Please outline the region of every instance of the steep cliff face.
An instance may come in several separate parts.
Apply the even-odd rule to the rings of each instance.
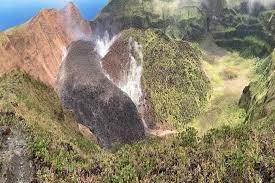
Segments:
[[[102,11],[92,23],[91,21],[92,29],[99,33],[106,30],[111,34],[115,34],[123,30],[130,28],[152,28],[159,29],[170,37],[181,39],[196,40],[202,37],[207,31],[206,26],[206,18],[200,8],[200,1],[182,1],[174,0],[170,1],[160,0],[144,0],[140,1],[134,0],[112,0]]]
[[[55,86],[55,82],[62,56],[63,49],[67,47],[71,41],[92,36],[91,35],[91,29],[88,22],[82,19],[78,9],[71,3],[61,10],[46,9],[39,12],[39,14],[24,24],[18,26],[0,33],[0,56],[1,54],[0,63],[0,75],[16,67],[19,67],[23,69],[32,76],[51,86]]]
[[[247,121],[253,121],[266,118],[271,118],[273,121],[275,118],[274,114],[275,112],[275,99],[274,101],[275,93],[275,53],[274,51],[271,55],[258,64],[257,71],[259,75],[258,79],[245,88],[242,96],[239,103],[241,107],[245,108],[248,114],[247,117]]]
[[[117,143],[128,143],[143,138],[145,134],[143,126],[135,105],[130,98],[108,79],[104,74],[100,65],[99,57],[94,50],[94,46],[91,42],[85,41],[78,41],[72,43],[68,49],[68,54],[62,64],[59,72],[58,83],[59,92],[63,106],[72,110],[73,111],[78,122],[90,128],[90,129],[96,136],[100,144],[105,147],[110,147]]]
[[[250,56],[265,57],[270,54],[275,46],[274,27],[275,23],[274,18],[274,11],[271,6],[267,8],[260,4],[256,6],[256,4],[249,4],[246,0],[242,3],[233,7],[228,6],[223,9],[222,13],[217,16],[211,18],[209,22],[209,29],[218,45],[232,50],[241,52],[245,56]],[[253,9],[254,5],[256,7],[263,7],[257,11]]]

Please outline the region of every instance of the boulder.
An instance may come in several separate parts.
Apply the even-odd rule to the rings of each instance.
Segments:
[[[145,131],[142,122],[135,105],[130,98],[106,77],[101,68],[99,57],[95,51],[93,43],[86,41],[76,41],[71,44],[68,49],[68,53],[66,57],[62,62],[58,77],[58,89],[63,106],[72,110],[78,122],[90,129],[93,134],[95,134],[100,145],[104,147],[110,147],[115,144],[124,143],[128,143],[143,138],[145,135]]]

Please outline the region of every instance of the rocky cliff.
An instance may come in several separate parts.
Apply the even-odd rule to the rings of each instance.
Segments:
[[[94,21],[91,22],[92,29],[99,33],[107,31],[111,34],[116,34],[123,30],[130,28],[139,28],[143,29],[150,28],[154,28],[160,30],[166,34],[170,37],[180,39],[197,40],[203,36],[207,32],[206,25],[206,18],[204,12],[200,8],[200,1],[182,1],[174,0],[170,1],[160,0],[150,0],[146,1],[128,0],[127,1],[121,0],[113,0],[104,8]]]
[[[19,67],[23,69],[32,76],[51,86],[55,86],[55,82],[64,49],[68,46],[71,41],[81,38],[91,37],[91,29],[88,23],[81,16],[77,7],[70,3],[65,8],[60,10],[50,9],[45,9],[41,11],[34,17],[27,22],[23,24],[0,33],[0,75],[16,67]]]
[[[130,98],[109,80],[104,74],[100,65],[99,57],[95,51],[94,53],[94,46],[91,42],[85,41],[78,41],[72,43],[68,49],[68,53],[60,68],[58,80],[58,84],[59,92],[63,106],[72,110],[73,111],[78,122],[90,128],[90,129],[97,137],[99,143],[104,147],[110,147],[115,144],[128,143],[143,138],[145,134],[143,126],[135,105]]]

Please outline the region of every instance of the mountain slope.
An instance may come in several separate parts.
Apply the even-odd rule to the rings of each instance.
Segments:
[[[223,182],[227,181],[270,182],[274,181],[275,156],[274,151],[274,122],[271,118],[239,125],[233,128],[225,127],[210,131],[202,137],[198,137],[195,129],[188,129],[175,136],[168,137],[164,139],[152,138],[130,145],[123,145],[108,151],[100,150],[97,145],[81,134],[77,129],[76,125],[69,112],[62,112],[58,98],[53,90],[29,77],[26,73],[19,71],[14,71],[0,78],[0,124],[23,129],[27,136],[31,158],[35,165],[35,179],[45,182],[134,182],[175,182],[179,181],[196,182]]]
[[[0,74],[5,73],[16,67],[19,67],[23,69],[31,75],[49,85],[55,86],[55,81],[64,50],[68,46],[70,42],[76,39],[83,38],[91,36],[91,29],[88,23],[82,19],[78,9],[71,3],[61,10],[47,9],[43,10],[36,16],[27,22],[23,24],[0,33],[0,54],[2,55],[0,59]]]
[[[275,52],[272,53],[272,54],[260,63],[258,63],[257,70],[258,75],[259,73],[258,79],[245,88],[242,96],[240,100],[240,106],[246,109],[247,113],[248,113],[247,120],[248,121],[258,120],[261,119],[270,118],[274,121],[275,106],[275,102],[274,98],[275,94],[275,87],[274,89],[275,83]]]
[[[160,0],[150,0],[146,1],[126,0],[128,1],[120,0],[112,0],[101,12],[91,24],[93,30],[100,34],[105,31],[108,31],[111,35],[116,34],[123,30],[130,28],[142,28],[140,29],[153,28],[158,29],[165,33],[170,37],[179,39],[196,40],[200,38],[205,34],[207,30],[206,25],[206,18],[204,13],[199,7],[201,1],[182,1],[185,3],[181,3],[181,1],[174,0],[170,1]]]
[[[28,146],[29,156],[27,156],[32,162],[34,171],[32,177],[44,178],[52,182],[56,179],[55,174],[61,174],[65,172],[76,173],[76,167],[82,168],[83,170],[89,167],[91,159],[90,155],[102,151],[92,139],[85,136],[78,129],[78,125],[75,121],[71,113],[63,111],[57,95],[53,89],[46,86],[39,81],[33,79],[28,75],[26,73],[19,70],[13,70],[0,78],[0,126],[10,126],[12,134],[16,134],[19,129],[24,135]],[[2,160],[2,153],[0,156],[2,166],[5,161]],[[0,170],[0,176],[3,176],[1,168]],[[2,144],[0,148],[3,148]]]

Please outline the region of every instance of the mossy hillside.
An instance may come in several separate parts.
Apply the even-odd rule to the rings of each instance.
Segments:
[[[145,0],[141,1],[129,0],[126,1],[122,0],[113,0],[105,7],[95,20],[96,23],[107,23],[103,27],[108,31],[110,27],[110,21],[112,25],[112,29],[119,29],[117,30],[113,30],[117,33],[122,30],[130,28],[153,28],[158,29],[167,34],[168,36],[179,39],[198,39],[202,37],[206,32],[206,19],[203,12],[198,8],[192,4],[188,6],[182,6],[180,2],[175,0],[171,1],[159,0]]]
[[[251,16],[237,12],[232,9],[226,9],[221,17],[222,21],[219,21],[218,26],[216,25],[215,29],[213,32],[213,36],[217,44],[222,47],[228,48],[228,49],[240,52],[244,56],[249,57],[247,56],[265,57],[272,52],[272,48],[273,48],[275,44],[275,40],[269,25],[265,22],[271,18],[264,15],[269,14],[270,10],[265,11],[260,14],[256,17],[255,16]]]
[[[211,91],[210,83],[202,68],[200,53],[195,49],[191,47],[189,43],[172,39],[170,39],[160,32],[157,32],[153,30],[145,30],[129,29],[131,30],[124,31],[121,36],[127,41],[131,37],[136,41],[142,45],[143,55],[143,67],[142,80],[145,91],[148,93],[156,113],[158,122],[167,122],[178,127],[183,125],[199,114],[202,109],[205,105],[209,97],[210,89]]]
[[[203,67],[207,75],[210,79],[213,92],[210,100],[205,108],[202,113],[188,124],[188,126],[196,128],[201,136],[208,132],[209,130],[214,128],[216,129],[226,125],[233,127],[238,125],[244,122],[246,117],[246,112],[244,109],[240,108],[238,104],[240,96],[244,87],[249,84],[250,79],[253,75],[253,69],[256,59],[245,59],[235,52],[236,53],[227,53],[224,56],[215,58],[204,56]],[[208,45],[208,49],[212,50],[211,45]],[[221,53],[224,50],[220,50]]]
[[[275,110],[275,105],[274,96],[275,90],[274,86],[275,80],[275,74],[274,76],[275,69],[274,64],[275,66],[275,52],[273,52],[270,56],[257,63],[256,72],[258,74],[256,78],[244,91],[244,92],[240,101],[240,106],[244,107],[247,111],[248,115],[247,117],[247,121],[251,121],[256,119],[267,118],[271,118]]]
[[[274,145],[274,136],[271,128],[274,128],[274,121],[266,121],[249,125],[241,124],[234,128],[226,127],[217,130],[213,130],[201,138],[197,137],[195,129],[188,129],[175,138],[170,138],[160,141],[156,139],[148,142],[144,142],[130,146],[122,147],[115,155],[114,161],[111,162],[111,170],[102,174],[106,182],[182,182],[228,182],[235,181],[240,182],[244,181],[251,182],[257,182],[260,180],[267,182],[274,180],[274,175],[273,173],[275,160],[273,151]]]
[[[247,57],[265,57],[271,50],[271,48],[269,44],[263,40],[257,37],[253,36],[247,36],[241,39],[240,38],[222,39],[216,40],[216,44],[220,46],[228,49],[232,51],[238,51],[242,56]]]
[[[272,22],[272,18],[273,19],[275,14],[275,10],[266,10],[268,11],[261,12],[258,16],[259,20],[263,23],[268,30],[273,31],[274,31],[274,22]]]
[[[123,145],[106,152],[99,149],[75,130],[75,124],[68,113],[64,113],[64,120],[60,114],[61,109],[58,98],[52,89],[48,88],[39,82],[32,79],[23,72],[19,71],[14,71],[0,78],[1,104],[1,125],[16,125],[21,127],[25,126],[25,130],[29,137],[29,146],[35,160],[39,178],[45,182],[165,182],[225,182],[238,181],[257,182],[261,180],[265,182],[272,182],[275,177],[273,173],[275,165],[274,142],[274,121],[268,120],[239,125],[233,128],[225,127],[211,131],[202,137],[198,137],[195,129],[189,128],[177,135],[162,139],[152,138],[130,145]]]
[[[92,167],[92,159],[90,155],[100,151],[99,147],[89,139],[85,138],[78,130],[78,127],[72,116],[67,112],[63,112],[58,97],[53,89],[49,88],[43,84],[30,78],[27,74],[18,70],[16,70],[0,78],[0,126],[5,125],[16,126],[24,129],[28,137],[29,148],[38,169],[37,175],[41,178],[50,181],[58,180],[55,174],[61,174],[65,173],[71,178],[79,174],[78,170],[79,168],[88,169]]]

